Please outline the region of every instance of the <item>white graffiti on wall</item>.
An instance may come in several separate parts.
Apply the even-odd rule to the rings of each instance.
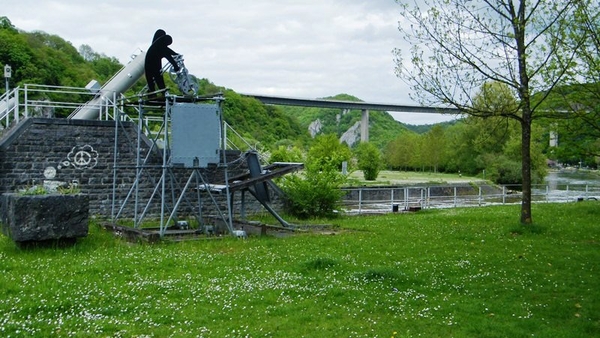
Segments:
[[[94,168],[97,164],[98,160],[98,153],[94,150],[92,146],[88,145],[81,146],[74,146],[68,154],[66,160],[62,161],[58,167],[58,169],[64,168],[72,166],[77,169],[83,170],[84,169],[90,169]]]

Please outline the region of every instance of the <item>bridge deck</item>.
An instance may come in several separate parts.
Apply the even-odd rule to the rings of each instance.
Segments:
[[[415,106],[365,102],[358,102],[335,100],[315,99],[292,98],[247,94],[242,94],[242,95],[255,98],[265,104],[299,106],[323,108],[351,109],[389,111],[416,113],[459,114],[461,111],[455,108],[433,107]]]

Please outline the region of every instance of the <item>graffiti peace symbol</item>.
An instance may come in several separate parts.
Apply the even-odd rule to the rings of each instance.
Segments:
[[[72,166],[77,169],[81,170],[94,168],[97,164],[98,160],[98,152],[93,149],[90,145],[85,145],[83,146],[76,146],[71,149],[67,156],[67,159],[61,162],[59,169],[66,167]]]
[[[92,157],[90,153],[86,151],[82,150],[80,150],[74,154],[73,161],[73,165],[81,167],[86,166],[90,164],[92,159]]]

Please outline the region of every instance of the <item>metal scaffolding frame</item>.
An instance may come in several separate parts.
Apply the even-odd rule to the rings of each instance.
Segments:
[[[113,175],[112,222],[116,223],[124,212],[127,205],[133,198],[134,205],[133,220],[133,228],[142,229],[142,225],[156,199],[160,197],[160,222],[157,230],[160,237],[164,237],[172,227],[171,222],[178,222],[178,211],[182,204],[186,204],[190,210],[194,210],[193,216],[197,219],[199,227],[195,232],[207,234],[212,231],[204,224],[202,212],[203,199],[202,192],[206,192],[230,234],[233,234],[231,193],[227,184],[224,192],[227,200],[225,204],[227,209],[224,213],[213,195],[211,187],[204,174],[197,157],[191,167],[186,167],[190,172],[184,185],[178,182],[173,170],[175,167],[172,161],[172,109],[177,103],[190,102],[197,104],[215,105],[218,111],[221,157],[217,167],[223,169],[226,183],[228,179],[228,167],[225,150],[226,137],[221,107],[224,99],[222,95],[206,97],[181,97],[167,94],[164,99],[157,101],[147,101],[148,94],[138,96],[138,101],[135,107],[138,115],[137,138],[135,142],[136,152],[135,179],[129,188],[126,196],[117,208],[117,193],[119,162],[119,130],[123,128],[121,116],[115,116],[115,133]],[[164,107],[164,112],[158,133],[152,136],[149,132],[150,146],[148,151],[142,159],[141,150],[145,135],[144,130],[149,130],[148,120],[145,116],[146,110],[154,110]],[[154,187],[149,197],[145,201],[140,192],[140,184],[145,176],[151,181]],[[151,155],[158,151],[162,154],[162,163],[159,167],[150,163]],[[185,194],[192,189],[196,189],[195,201],[191,201]],[[160,176],[153,175],[150,169],[159,170]],[[162,135],[162,152],[159,147]],[[133,144],[133,139],[128,141]]]

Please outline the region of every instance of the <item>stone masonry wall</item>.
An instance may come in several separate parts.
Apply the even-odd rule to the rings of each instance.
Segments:
[[[0,193],[13,192],[36,185],[41,185],[46,181],[54,181],[78,184],[82,193],[88,194],[90,198],[90,214],[110,215],[112,192],[115,128],[115,122],[59,119],[30,118],[20,122],[0,138]],[[124,140],[128,139],[123,135],[118,151],[127,164],[135,164],[135,145]],[[131,138],[136,139],[135,126],[131,124],[123,124],[122,133]],[[132,182],[135,178],[135,169],[119,178],[121,183]]]
[[[0,194],[42,184],[46,181],[55,181],[77,184],[83,193],[89,196],[89,214],[110,217],[113,212],[113,178],[116,178],[116,209],[125,206],[122,215],[131,216],[135,205],[133,195],[126,200],[136,178],[137,126],[131,123],[121,123],[117,129],[114,121],[100,121],[35,118],[29,118],[24,120],[0,136]],[[153,151],[141,176],[138,192],[139,199],[138,210],[148,201],[159,181],[161,173],[162,157],[158,151]],[[191,174],[190,170],[177,168],[172,170],[172,178],[168,182],[168,186],[183,186]],[[203,170],[203,175],[210,183],[223,181],[224,171],[215,166]],[[146,156],[150,148],[150,141],[144,138],[139,150],[142,159]],[[155,215],[160,209],[160,198],[155,196],[148,212]],[[230,177],[243,172],[245,168],[238,166],[229,170]],[[186,195],[190,201],[197,200],[197,190],[191,189]],[[197,205],[185,202],[180,210],[184,213]],[[227,162],[239,157],[239,152],[227,152]],[[117,170],[114,172],[115,134],[117,139]],[[261,208],[251,201],[247,201],[247,211]],[[203,207],[210,207],[209,199],[205,197]],[[225,200],[222,196],[218,200]]]

